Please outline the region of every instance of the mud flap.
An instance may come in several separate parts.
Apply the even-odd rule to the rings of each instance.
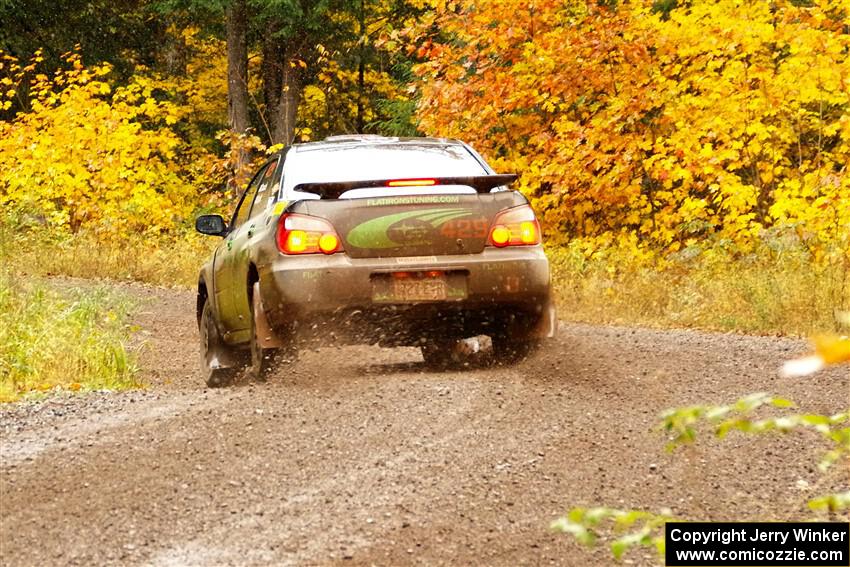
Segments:
[[[544,306],[541,318],[530,334],[531,337],[542,339],[555,337],[557,332],[558,322],[556,310],[553,302],[551,301]]]
[[[212,314],[212,307],[207,301],[204,305],[199,325],[199,331],[201,335],[201,367],[206,371],[219,371],[227,369],[238,369],[244,367],[246,363],[245,352],[236,348],[227,346],[223,342]]]
[[[262,300],[260,292],[259,282],[253,284],[253,290],[252,294],[253,300],[253,310],[255,323],[257,331],[257,335],[261,348],[266,349],[280,348],[284,346],[283,342],[275,333],[272,329],[269,323],[262,305]]]

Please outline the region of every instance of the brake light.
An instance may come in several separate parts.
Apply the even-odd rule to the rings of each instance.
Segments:
[[[488,244],[493,246],[500,247],[523,245],[536,245],[541,243],[541,233],[539,224],[530,206],[522,205],[501,212],[495,218],[490,229]]]
[[[499,225],[494,227],[491,232],[490,239],[492,243],[497,246],[504,246],[508,244],[511,238],[511,232],[507,227]]]
[[[436,185],[436,179],[426,179],[405,179],[388,181],[386,186],[393,187],[405,187],[428,186],[432,186]]]
[[[331,254],[339,250],[340,244],[339,238],[333,233],[323,233],[319,239],[318,244],[320,250],[326,254]]]
[[[296,214],[285,214],[280,217],[276,236],[278,248],[282,253],[291,255],[320,253],[331,254],[342,251],[340,239],[332,225],[327,220],[311,216]]]

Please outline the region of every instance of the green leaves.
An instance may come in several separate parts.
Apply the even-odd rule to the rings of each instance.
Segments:
[[[662,414],[660,428],[669,433],[672,437],[667,446],[667,451],[672,451],[681,445],[695,441],[697,434],[696,426],[701,422],[706,422],[712,427],[716,436],[722,439],[731,431],[755,434],[771,432],[787,433],[799,429],[812,429],[832,444],[832,448],[826,453],[818,466],[823,472],[843,456],[850,456],[850,412],[844,412],[829,416],[817,414],[789,414],[757,419],[753,419],[751,414],[760,408],[769,407],[784,409],[795,407],[792,401],[762,393],[747,395],[730,405],[698,405],[668,410]]]
[[[708,423],[714,430],[715,436],[722,439],[733,429],[748,434],[772,432],[788,433],[797,430],[812,429],[833,445],[819,465],[822,471],[842,458],[850,460],[850,410],[829,416],[817,414],[789,414],[753,419],[752,413],[770,408],[785,410],[796,406],[789,400],[764,393],[754,393],[727,405],[697,405],[667,410],[662,414],[659,428],[674,437],[666,446],[671,452],[681,445],[696,441],[699,424]],[[611,553],[618,561],[634,546],[654,547],[660,556],[665,552],[663,528],[664,523],[673,519],[668,511],[657,514],[636,510],[622,510],[605,507],[590,508],[574,508],[567,515],[556,520],[550,525],[553,530],[572,535],[583,545],[594,546],[601,537],[598,532],[604,527],[609,527],[616,534],[622,534],[611,542]],[[831,513],[850,508],[850,491],[813,498],[808,504],[812,510],[824,510]]]
[[[550,527],[555,531],[572,535],[581,545],[594,546],[600,538],[597,532],[603,527],[609,527],[616,533],[624,534],[611,542],[610,547],[615,559],[620,560],[629,549],[636,546],[652,547],[660,553],[664,553],[664,536],[663,531],[665,522],[672,520],[669,509],[656,514],[638,510],[622,510],[606,507],[574,508],[565,516],[554,521]]]
[[[730,430],[735,429],[747,432],[761,430],[766,430],[772,426],[766,422],[753,422],[744,417],[762,406],[771,406],[781,408],[793,407],[793,403],[788,400],[771,396],[765,393],[756,393],[744,397],[732,404],[715,406],[703,405],[698,405],[668,410],[661,415],[662,422],[660,427],[674,436],[667,446],[667,450],[671,451],[680,445],[692,442],[696,439],[696,430],[694,426],[701,421],[705,420],[715,425],[715,434],[722,439]]]
[[[825,510],[831,513],[835,513],[842,510],[850,508],[850,491],[840,493],[830,494],[813,499],[808,502],[809,507],[813,510]]]

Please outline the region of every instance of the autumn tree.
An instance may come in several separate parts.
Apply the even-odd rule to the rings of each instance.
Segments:
[[[792,231],[819,261],[848,262],[850,214],[850,179],[845,168],[850,154],[850,59],[850,36],[845,24],[850,10],[847,0],[824,0],[801,5],[791,2],[696,1],[659,10],[658,3],[536,2],[532,5],[512,0],[432,2],[433,11],[409,32],[414,43],[429,60],[417,66],[422,98],[417,114],[428,134],[460,137],[480,147],[502,170],[521,173],[520,188],[532,197],[556,237],[632,237],[668,253],[714,238],[727,238],[744,252],[770,230]]]
[[[168,100],[168,86],[154,79],[136,75],[127,85],[113,86],[110,81],[112,66],[105,64],[86,67],[77,52],[65,53],[61,69],[42,72],[43,59],[39,52],[26,65],[0,51],[0,87],[2,106],[8,105],[17,88],[26,85],[31,94],[31,111],[19,113],[12,121],[0,121],[0,202],[5,212],[17,210],[39,218],[44,225],[76,232],[86,228],[110,238],[132,233],[156,235],[173,229],[184,222],[200,202],[187,173],[186,160],[204,159],[205,155],[192,152],[172,127],[188,115],[189,108]]]

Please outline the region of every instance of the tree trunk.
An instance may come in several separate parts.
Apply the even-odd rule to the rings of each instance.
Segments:
[[[265,107],[262,116],[267,135],[271,144],[278,143],[275,139],[274,131],[278,120],[278,110],[282,91],[283,69],[286,64],[285,55],[281,41],[276,35],[278,28],[277,23],[271,22],[265,32],[262,48],[261,75]]]
[[[365,88],[365,81],[364,77],[365,67],[362,55],[361,55],[359,63],[358,74],[358,96],[357,105],[356,128],[356,132],[359,134],[363,134],[365,129],[364,104]]]
[[[267,28],[262,51],[263,59],[261,64],[265,107],[264,118],[271,143],[289,145],[294,141],[298,104],[300,103],[303,86],[301,60],[299,53],[302,40],[298,37],[286,39],[276,37],[278,28],[273,22]]]
[[[298,106],[300,102],[302,89],[301,69],[298,65],[294,67],[287,62],[283,69],[282,78],[282,87],[277,112],[277,119],[273,131],[273,137],[274,143],[292,144],[294,140]]]
[[[360,134],[364,133],[364,120],[365,72],[365,50],[366,42],[365,7],[365,0],[360,0],[359,8],[358,27],[359,34],[358,45],[359,43],[358,54],[358,90],[357,103],[356,132]]]
[[[166,32],[161,38],[162,44],[162,48],[159,55],[161,62],[169,76],[187,77],[186,65],[188,60],[188,50],[183,38],[175,34]],[[169,29],[172,26],[179,25],[175,18],[167,15],[165,21]]]
[[[247,36],[247,7],[246,0],[231,0],[227,9],[227,66],[228,88],[228,115],[229,125],[234,137],[245,135],[249,131],[248,100],[248,59]],[[250,160],[250,153],[248,149],[240,145],[238,140],[234,138],[234,144],[238,145],[235,157],[234,169],[235,175],[230,188],[238,193],[244,184],[247,174],[246,167]]]

